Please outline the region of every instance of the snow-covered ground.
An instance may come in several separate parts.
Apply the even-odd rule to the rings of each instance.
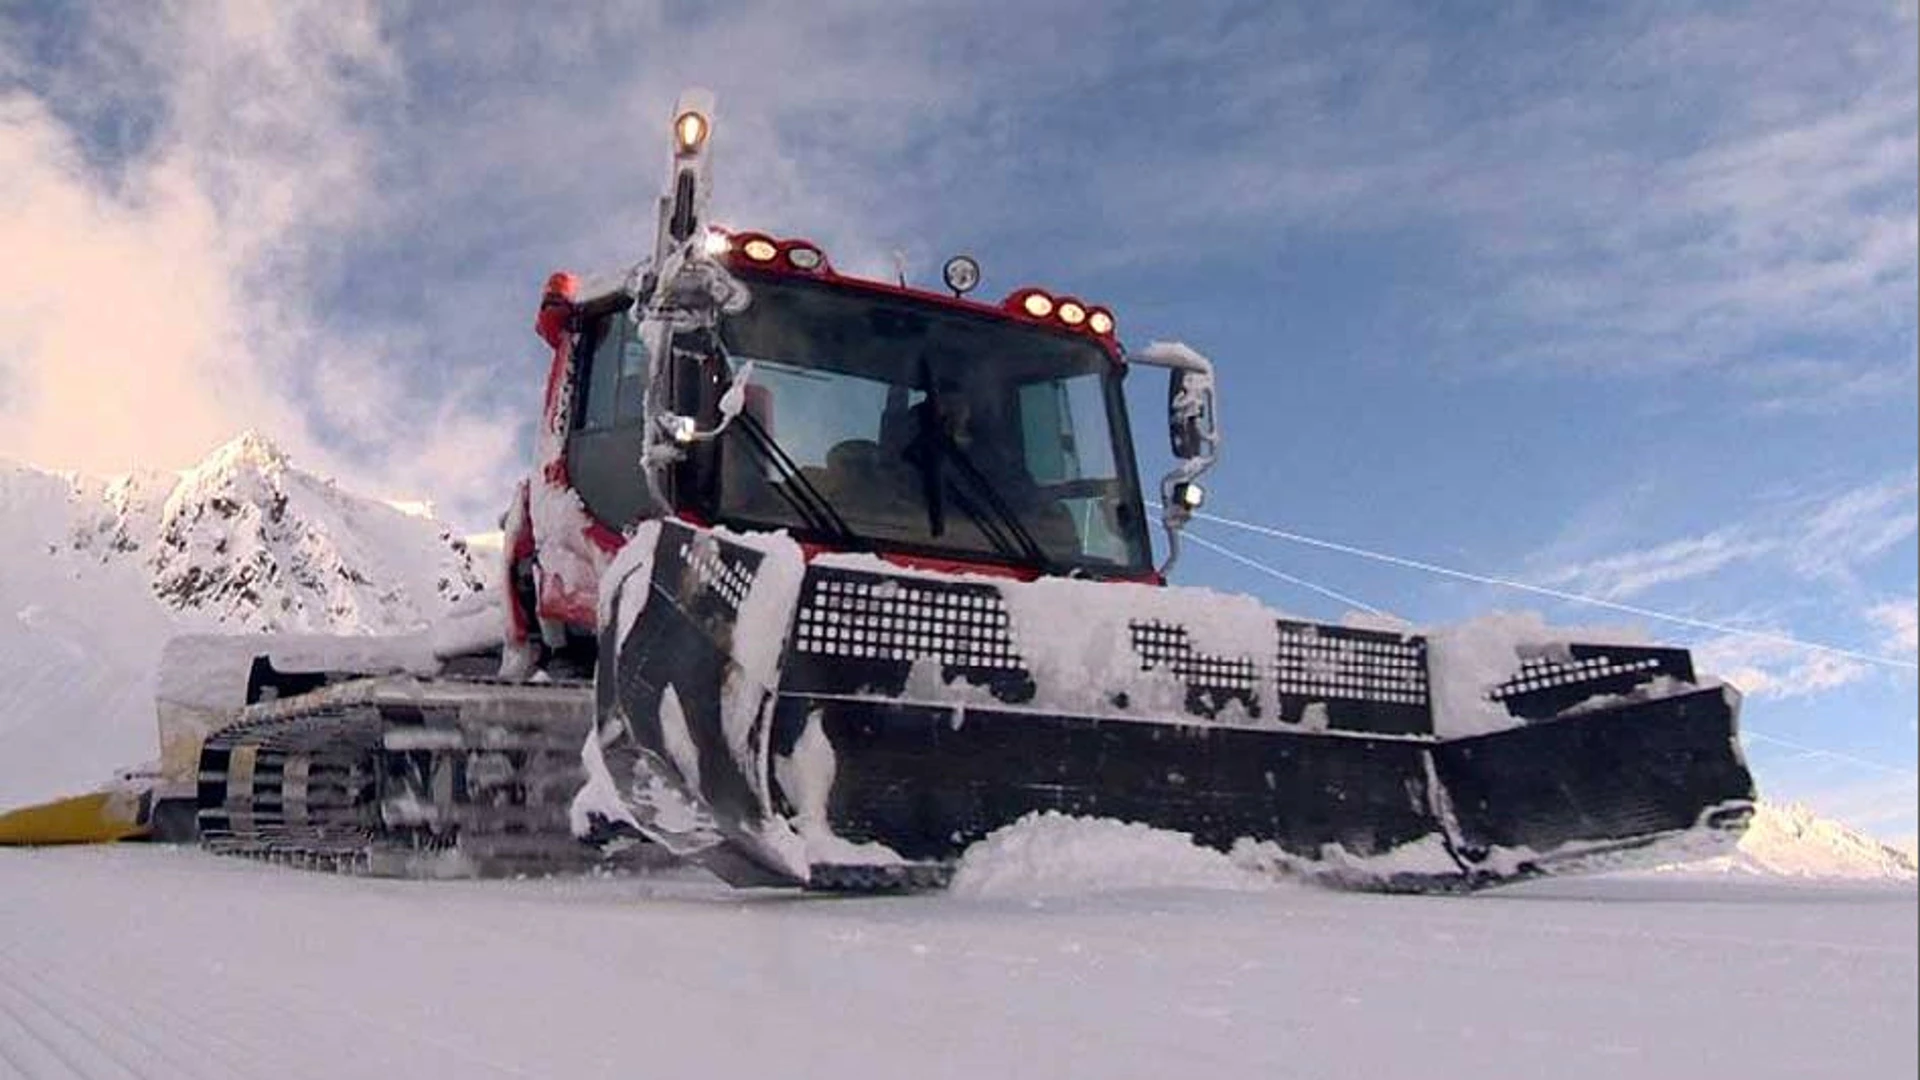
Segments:
[[[730,891],[693,871],[557,881],[399,882],[334,877],[155,846],[0,852],[0,1077],[630,1077],[643,1076],[1178,1077],[1852,1077],[1916,1075],[1916,894],[1913,888],[1716,877],[1593,878],[1533,884],[1466,898],[1368,897],[1226,875],[1150,841],[1100,873],[1097,853],[1124,857],[1127,847],[1102,833],[1069,871],[1048,875],[1002,851],[973,890],[921,897],[838,899]]]

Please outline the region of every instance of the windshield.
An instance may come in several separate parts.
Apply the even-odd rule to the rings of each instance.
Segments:
[[[892,548],[1037,566],[1049,570],[1144,571],[1148,563],[1143,515],[1130,459],[1117,440],[1126,433],[1117,365],[1093,341],[902,299],[802,281],[748,278],[753,299],[745,310],[722,320],[721,337],[733,368],[753,362],[745,413],[721,442],[712,509],[721,522],[788,528],[845,546]]]

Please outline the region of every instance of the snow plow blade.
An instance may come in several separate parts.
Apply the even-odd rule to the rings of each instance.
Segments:
[[[64,798],[0,814],[0,846],[32,846],[107,843],[145,837],[150,830],[149,801],[143,793],[130,790],[107,790]]]
[[[574,821],[637,831],[708,865],[731,882],[839,889],[938,886],[968,845],[1030,813],[1047,811],[1141,822],[1332,884],[1371,889],[1460,890],[1550,873],[1661,861],[1731,846],[1751,814],[1754,790],[1737,744],[1737,693],[1697,681],[1685,650],[1556,642],[1538,626],[1467,629],[1428,636],[1308,624],[1281,618],[1252,600],[1199,590],[1060,580],[1024,583],[921,574],[855,556],[805,560],[785,537],[720,535],[673,523],[648,523],[631,539],[604,588],[596,729]]]

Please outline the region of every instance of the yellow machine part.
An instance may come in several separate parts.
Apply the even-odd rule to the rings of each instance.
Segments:
[[[0,846],[19,846],[102,843],[146,837],[152,827],[143,811],[145,801],[140,793],[128,791],[105,791],[69,797],[0,814]]]

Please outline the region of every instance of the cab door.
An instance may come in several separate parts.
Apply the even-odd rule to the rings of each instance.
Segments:
[[[615,531],[623,531],[647,514],[653,503],[641,465],[645,431],[645,392],[648,370],[647,353],[629,308],[591,315],[583,325],[575,345],[577,387],[565,449],[565,463],[573,486],[594,518]]]

